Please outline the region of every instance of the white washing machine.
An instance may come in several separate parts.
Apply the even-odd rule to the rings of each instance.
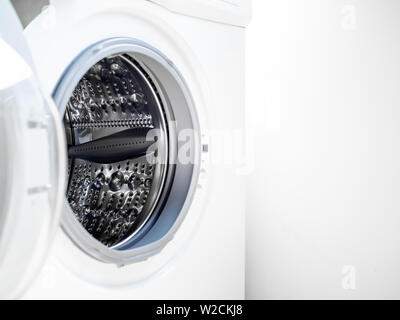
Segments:
[[[45,298],[192,299],[240,299],[244,297],[244,200],[243,183],[234,162],[227,164],[212,160],[217,151],[211,132],[221,130],[228,133],[243,128],[244,108],[244,36],[250,13],[250,2],[243,0],[176,0],[54,1],[28,26],[24,36],[9,1],[1,0],[0,20],[0,70],[0,113],[2,180],[0,216],[0,297]]]

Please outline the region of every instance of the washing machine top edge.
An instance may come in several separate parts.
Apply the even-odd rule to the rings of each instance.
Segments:
[[[152,3],[174,13],[228,25],[240,27],[245,27],[249,24],[251,16],[251,0],[134,0],[117,0],[112,2],[95,0],[94,2],[96,7],[107,6],[111,5],[115,7],[120,6],[135,6],[135,2],[138,4]],[[64,5],[71,3],[73,6],[78,5],[78,1],[68,0],[52,0],[51,4],[58,8],[64,8]],[[90,1],[87,0],[85,5],[89,5]]]
[[[201,0],[148,0],[164,7],[173,12],[212,21],[236,26],[245,27],[249,24],[251,16],[251,0],[207,0],[209,1]]]

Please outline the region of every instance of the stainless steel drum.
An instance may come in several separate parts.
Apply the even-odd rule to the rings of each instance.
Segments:
[[[68,102],[64,118],[67,136],[69,160],[69,176],[67,198],[76,218],[91,235],[108,247],[114,246],[131,237],[143,226],[154,209],[165,183],[165,162],[168,153],[167,132],[162,103],[149,76],[134,59],[127,55],[122,54],[111,57],[106,57],[91,67],[79,82]]]

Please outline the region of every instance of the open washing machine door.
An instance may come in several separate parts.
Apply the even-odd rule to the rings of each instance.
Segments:
[[[59,223],[59,217],[64,190],[65,178],[65,144],[61,121],[52,100],[44,96],[35,76],[32,60],[22,32],[22,28],[13,8],[8,1],[0,0],[0,179],[1,183],[0,200],[0,298],[11,298],[19,296],[33,278],[40,267],[51,242],[51,238]]]

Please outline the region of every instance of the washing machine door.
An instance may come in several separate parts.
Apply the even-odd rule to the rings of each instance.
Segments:
[[[44,96],[36,79],[32,61],[24,39],[19,21],[10,3],[4,0],[0,0],[0,182],[0,298],[12,298],[21,294],[39,269],[51,242],[51,238],[58,225],[65,180],[65,145],[59,117],[53,102]]]

